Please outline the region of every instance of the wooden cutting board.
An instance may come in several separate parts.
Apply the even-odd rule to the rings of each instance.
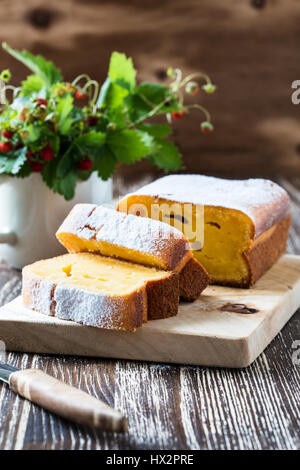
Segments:
[[[209,286],[195,303],[181,303],[178,316],[168,319],[149,322],[135,332],[123,332],[103,330],[45,316],[23,307],[20,297],[11,302],[0,309],[0,340],[4,341],[7,350],[12,351],[119,358],[170,363],[181,363],[206,366],[243,367],[250,365],[272,340],[300,306],[300,256],[285,255],[260,279],[252,289],[239,289],[216,286]]]

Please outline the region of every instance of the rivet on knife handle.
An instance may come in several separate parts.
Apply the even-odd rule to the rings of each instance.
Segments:
[[[9,382],[10,389],[32,402],[41,406],[49,411],[80,424],[108,431],[117,432],[126,432],[128,429],[128,423],[126,418],[120,413],[99,400],[76,388],[72,387],[37,369],[27,369],[14,372],[10,375]]]

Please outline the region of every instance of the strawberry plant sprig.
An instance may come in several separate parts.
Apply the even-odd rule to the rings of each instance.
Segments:
[[[198,103],[184,104],[185,93],[193,96],[197,95],[200,89],[196,79],[204,79],[205,83],[201,88],[205,93],[213,93],[216,88],[205,74],[193,74],[184,78],[178,69],[169,69],[170,84],[166,84],[144,82],[137,85],[136,72],[131,59],[120,53],[114,52],[111,57],[107,78],[101,87],[97,81],[82,73],[71,82],[64,81],[61,72],[49,61],[38,55],[34,56],[28,51],[18,52],[3,42],[3,48],[10,54],[30,69],[32,73],[17,87],[10,85],[11,75],[9,70],[4,70],[0,76],[4,86],[4,91],[11,92],[11,100],[2,104],[0,112],[0,174],[6,174],[17,177],[28,177],[32,172],[40,173],[47,186],[67,199],[73,199],[76,183],[80,180],[87,180],[94,170],[104,180],[111,177],[118,163],[130,164],[145,158],[166,171],[176,171],[182,166],[182,158],[178,149],[168,138],[172,131],[171,124],[173,119],[180,119],[192,109],[199,109],[205,116],[205,120],[201,124],[201,132],[210,133],[213,129],[209,112]],[[151,118],[164,115],[168,122],[159,124],[151,122]]]

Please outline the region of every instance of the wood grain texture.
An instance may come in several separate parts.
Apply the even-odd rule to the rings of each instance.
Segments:
[[[118,412],[103,402],[77,388],[73,387],[38,369],[26,369],[13,372],[9,378],[9,388],[14,392],[26,399],[57,415],[82,425],[106,431],[117,432],[128,432],[128,426],[127,419]]]
[[[7,353],[7,361],[18,367],[39,368],[72,385],[77,386],[113,406],[129,417],[130,432],[126,436],[85,429],[56,417],[15,395],[4,385],[0,385],[0,449],[211,449],[300,449],[299,385],[300,367],[293,363],[293,342],[300,339],[300,312],[298,311],[260,357],[247,369],[234,370],[186,366],[160,365],[148,363],[67,357],[59,358],[51,356]],[[292,198],[294,218],[288,248],[289,253],[300,254],[300,178],[278,181],[289,191]],[[4,303],[20,293],[20,274],[0,264],[1,302]]]
[[[194,111],[186,118],[175,123],[174,141],[179,144],[184,155],[184,162],[188,170],[222,175],[243,176],[282,173],[292,175],[300,170],[299,143],[299,107],[291,103],[291,83],[299,78],[299,54],[300,4],[298,0],[267,0],[261,2],[262,8],[256,8],[257,2],[250,0],[162,0],[99,1],[91,0],[52,0],[50,5],[41,0],[2,0],[0,7],[0,38],[18,48],[25,48],[44,54],[63,69],[66,79],[72,79],[79,73],[86,72],[102,83],[106,75],[110,55],[113,50],[123,51],[132,56],[139,71],[138,80],[162,80],[167,66],[181,67],[184,73],[205,70],[219,86],[216,94],[207,96],[197,95],[212,113],[215,129],[215,134],[203,135],[200,131],[201,114]],[[26,69],[0,49],[0,69],[10,67],[16,82],[25,77]],[[123,167],[120,171],[124,179],[133,178],[137,173],[157,172],[150,164],[142,162],[132,167]]]

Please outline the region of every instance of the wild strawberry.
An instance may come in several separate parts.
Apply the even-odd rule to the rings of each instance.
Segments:
[[[78,99],[83,100],[88,98],[88,97],[87,93],[81,93],[80,91],[76,91],[75,96]]]
[[[179,119],[183,118],[184,114],[185,115],[184,111],[178,111],[176,112],[172,112],[171,115],[174,119]]]
[[[34,101],[39,105],[45,106],[46,108],[47,104],[47,100],[42,98],[39,98]]]
[[[199,88],[197,83],[195,82],[190,82],[186,84],[185,90],[186,92],[191,95],[197,95],[199,91]]]
[[[9,142],[0,142],[0,151],[3,153],[9,153],[12,149],[12,143],[8,141]]]
[[[96,116],[89,116],[87,119],[87,124],[92,127],[97,125],[98,121],[98,117]]]
[[[43,164],[39,162],[31,162],[30,167],[31,165],[31,170],[34,172],[40,173],[43,169]]]
[[[16,144],[15,149],[18,150],[24,147],[23,143],[20,142]]]
[[[67,92],[71,92],[72,96],[74,96],[74,98],[77,90],[77,89],[74,85],[70,84],[66,85],[65,89]]]
[[[214,129],[213,125],[209,122],[207,121],[205,121],[201,123],[201,129],[203,133],[207,134],[211,133]]]
[[[25,121],[27,119],[28,109],[29,108],[24,107],[21,111],[20,115],[20,119],[23,121]]]
[[[93,162],[90,158],[86,158],[78,162],[78,167],[79,169],[84,171],[88,171],[92,168],[93,164]]]
[[[54,152],[49,143],[47,143],[47,144],[40,152],[40,156],[44,161],[48,162],[52,160],[53,160],[54,156]]]
[[[214,93],[217,87],[211,83],[206,83],[206,84],[202,86],[202,88],[207,94],[211,94]]]
[[[13,137],[14,133],[14,131],[8,130],[2,130],[2,136],[7,139],[11,139]]]

